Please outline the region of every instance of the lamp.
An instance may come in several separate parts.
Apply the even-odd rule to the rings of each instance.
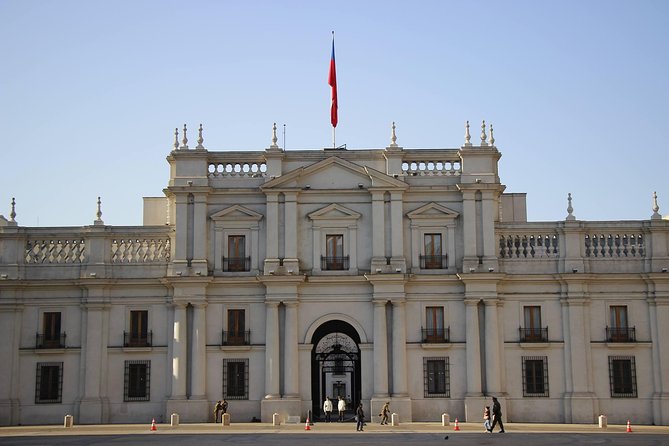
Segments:
[[[382,269],[380,268],[376,268],[376,273],[381,273],[382,271]]]
[[[494,268],[493,267],[489,267],[488,270],[490,273],[494,272]]]
[[[395,271],[397,273],[401,273],[402,271],[402,269],[400,268],[396,268]]]
[[[94,278],[98,275],[94,272],[92,272],[88,275],[92,278]]]
[[[668,271],[667,267],[663,267],[661,271],[662,273],[666,273]]]
[[[361,189],[365,186],[361,183],[358,183],[358,188]]]
[[[577,273],[578,271],[578,269],[577,268],[573,268],[572,271],[572,273]]]
[[[476,269],[474,268],[469,268],[469,272],[472,273],[476,271]]]

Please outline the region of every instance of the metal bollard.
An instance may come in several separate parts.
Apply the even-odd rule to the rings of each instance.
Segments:
[[[178,427],[179,425],[179,415],[176,413],[172,413],[171,416],[170,421],[171,419],[171,426],[174,427]]]
[[[447,413],[443,413],[442,416],[442,426],[450,426],[450,415]]]
[[[73,416],[68,414],[64,418],[64,427],[67,428],[72,428],[73,426]]]

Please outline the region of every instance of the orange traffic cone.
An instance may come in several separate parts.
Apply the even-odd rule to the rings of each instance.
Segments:
[[[628,418],[627,423],[626,432],[632,432],[631,423],[630,425],[630,421]]]
[[[151,423],[151,427],[150,430],[153,431],[157,431],[156,423],[155,422],[155,418],[153,418]]]
[[[454,424],[454,431],[458,431],[460,430],[458,418],[456,418]]]
[[[311,430],[309,417],[307,417],[306,420],[305,427],[305,431],[307,431]]]

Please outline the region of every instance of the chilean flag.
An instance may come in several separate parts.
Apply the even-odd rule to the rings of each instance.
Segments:
[[[334,33],[333,31],[332,48],[331,58],[329,72],[328,83],[331,87],[331,123],[334,129],[337,125],[338,121],[338,113],[337,90],[335,58]]]

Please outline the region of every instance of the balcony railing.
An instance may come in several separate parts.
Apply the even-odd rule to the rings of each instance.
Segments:
[[[349,270],[349,256],[321,256],[321,270]]]
[[[152,346],[152,331],[150,331],[144,336],[131,333],[124,331],[124,347],[148,347]]]
[[[36,349],[46,349],[65,348],[66,333],[62,333],[54,335],[48,335],[37,333],[36,336]]]
[[[606,326],[606,334],[607,342],[635,342],[635,327],[610,327]]]
[[[445,328],[422,328],[422,343],[446,343],[450,342],[450,326]]]
[[[224,272],[241,272],[250,271],[251,257],[222,257],[223,269]]]
[[[548,342],[548,327],[542,328],[537,327],[525,328],[520,327],[519,330],[519,334],[520,342]]]
[[[227,331],[223,330],[222,333],[222,345],[226,346],[239,345],[250,345],[250,331]]]
[[[420,269],[446,269],[448,266],[447,255],[419,255],[420,263]]]

